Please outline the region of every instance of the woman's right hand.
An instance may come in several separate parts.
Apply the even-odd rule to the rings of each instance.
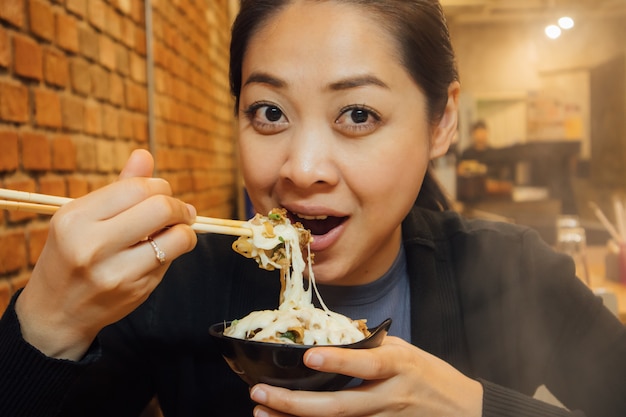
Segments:
[[[190,226],[197,215],[194,208],[172,197],[170,185],[164,180],[151,177],[154,162],[150,153],[140,150],[132,153],[118,181],[71,202],[60,208],[51,220],[48,238],[27,285],[17,300],[16,310],[24,339],[48,356],[73,360],[81,358],[102,328],[123,318],[144,302],[163,277],[170,262],[182,254],[191,250],[196,245],[196,235]],[[150,242],[145,240],[150,235],[166,255],[166,263],[161,265]]]

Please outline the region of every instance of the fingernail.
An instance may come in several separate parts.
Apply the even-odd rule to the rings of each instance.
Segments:
[[[315,353],[310,353],[307,357],[306,362],[307,366],[311,367],[312,368],[318,368],[322,366],[324,361],[324,357],[322,355]]]
[[[187,208],[192,219],[195,219],[197,215],[197,212],[194,206],[190,204],[186,204],[187,206]]]
[[[269,417],[269,413],[264,410],[256,408],[254,411],[254,417]]]
[[[254,387],[251,392],[251,397],[255,402],[262,403],[266,401],[267,399],[267,395],[266,391],[261,388],[255,387]]]

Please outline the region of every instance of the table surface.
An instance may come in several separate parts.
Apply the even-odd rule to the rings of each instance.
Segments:
[[[626,323],[626,285],[606,278],[605,258],[607,253],[607,248],[604,246],[589,246],[587,249],[587,255],[590,279],[588,285],[597,293],[604,290],[615,294],[617,303],[618,316],[623,323]]]

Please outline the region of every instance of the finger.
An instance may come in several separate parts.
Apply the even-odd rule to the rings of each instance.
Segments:
[[[195,209],[191,206],[171,197],[160,195],[155,195],[125,210],[114,217],[99,223],[98,227],[104,233],[109,233],[116,230],[116,239],[106,240],[116,247],[124,247],[132,245],[148,236],[169,227],[179,224],[191,225],[195,218]]]
[[[294,415],[280,412],[271,409],[263,406],[256,406],[253,411],[253,416],[258,417],[295,417]]]
[[[151,154],[146,150],[142,149],[138,149],[133,151],[121,172],[118,179],[122,179],[134,177],[148,177],[152,176],[154,165],[154,160]]]
[[[136,177],[112,183],[67,204],[60,209],[58,213],[63,213],[69,215],[67,222],[74,225],[85,219],[100,220],[105,220],[113,217],[125,210],[152,196],[159,194],[168,195],[172,194],[171,187],[165,180],[156,178],[141,178]]]
[[[369,349],[348,349],[332,347],[322,347],[310,349],[304,354],[304,363],[309,367],[324,372],[333,372],[351,376],[366,380],[374,380],[390,378],[398,373],[397,363],[402,363],[402,359],[404,351],[403,344],[397,344],[393,342],[389,342],[378,347]]]
[[[349,417],[353,416],[374,415],[382,410],[386,404],[372,401],[372,395],[365,391],[354,389],[332,392],[293,391],[283,388],[261,384],[257,384],[251,390],[251,399],[259,404],[258,410],[268,411],[270,416],[295,415],[301,417],[316,417],[330,415]]]
[[[188,225],[177,225],[163,230],[146,241],[138,243],[123,254],[128,257],[128,261],[143,259],[143,270],[138,272],[148,273],[156,268],[162,267],[167,268],[172,261],[181,255],[190,251],[194,248],[197,242],[197,235]]]
[[[139,298],[144,298],[151,293],[160,281],[170,263],[179,256],[193,249],[197,241],[196,233],[187,225],[178,225],[163,231],[152,238],[156,248],[147,240],[139,243],[113,254],[94,268],[92,274],[99,276],[103,281],[101,285],[105,288],[109,286],[119,293],[135,294],[127,301],[132,302]],[[157,255],[157,250],[163,253],[164,262],[162,265]],[[124,268],[119,268],[119,265],[124,265]]]

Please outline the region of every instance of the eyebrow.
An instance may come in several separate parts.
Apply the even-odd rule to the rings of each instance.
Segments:
[[[339,81],[331,83],[329,86],[329,89],[335,91],[350,89],[365,86],[372,85],[382,87],[388,89],[388,85],[378,78],[372,75],[363,75],[361,76],[349,77]]]
[[[282,88],[286,87],[286,83],[279,79],[266,73],[259,72],[255,72],[250,75],[245,81],[244,85],[248,85],[253,83],[266,84],[278,88]]]
[[[332,91],[340,91],[364,86],[373,85],[389,89],[388,85],[378,78],[372,75],[363,75],[361,76],[349,77],[329,84],[328,89]],[[254,72],[245,81],[244,85],[248,85],[253,83],[266,84],[278,88],[283,88],[287,86],[287,83],[267,73],[259,72]]]

